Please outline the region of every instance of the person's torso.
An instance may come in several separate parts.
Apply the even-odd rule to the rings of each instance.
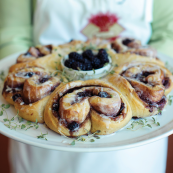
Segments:
[[[152,20],[152,0],[86,0],[64,0],[66,1],[58,0],[37,0],[37,1],[34,19],[34,38],[35,44],[61,44],[69,41],[72,39],[76,39],[85,40],[94,36],[105,38],[113,39],[119,36],[124,36],[133,37],[141,40],[143,44],[147,43],[151,35],[151,28],[150,24]]]

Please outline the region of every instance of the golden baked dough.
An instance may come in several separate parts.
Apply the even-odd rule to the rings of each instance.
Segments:
[[[19,57],[17,59],[17,63],[28,62],[32,61],[38,58],[43,57],[52,53],[53,51],[53,47],[54,49],[53,45],[44,45],[46,46],[42,46],[30,47],[26,53],[19,55]]]
[[[61,55],[62,53],[62,51],[58,48],[57,52],[55,52],[51,54],[35,60],[28,62],[20,63],[12,65],[9,70],[10,73],[16,71],[20,70],[24,68],[33,67],[37,67],[44,68],[45,71],[49,73],[51,72],[51,73],[56,71],[56,69],[62,70],[61,69],[61,65],[60,63],[63,56]]]
[[[108,49],[107,51],[110,56],[111,56],[112,60],[113,63],[118,65],[119,66],[123,65],[123,64],[132,62],[132,63],[137,61],[140,62],[138,61],[143,62],[151,62],[159,65],[164,66],[164,62],[163,62],[157,58],[150,57],[138,55],[139,54],[133,54],[129,52],[121,53],[117,53],[114,51],[112,50],[114,49]]]
[[[84,42],[80,40],[73,40],[68,43],[62,44],[58,46],[63,50],[63,56],[67,55],[69,53],[77,50],[82,48],[84,44]]]
[[[70,53],[70,52],[74,52],[81,51],[89,49],[98,49],[96,50],[103,48],[107,49],[111,49],[111,42],[108,40],[101,39],[96,37],[95,37],[91,39],[89,39],[85,42],[84,42],[80,40],[72,40],[71,42],[57,46],[62,50],[63,53],[61,54],[64,56]]]
[[[6,78],[5,81],[3,92],[3,96],[7,102],[14,105],[15,109],[19,111],[19,115],[23,118],[30,121],[34,121],[35,123],[36,119],[37,119],[39,123],[43,123],[44,122],[43,117],[43,111],[49,97],[50,93],[54,91],[57,86],[60,85],[60,77],[57,76],[53,77],[42,68],[38,67],[24,67],[24,68],[9,74]]]
[[[79,136],[85,134],[89,131],[93,133],[98,130],[102,131],[98,134],[102,135],[111,134],[125,126],[130,120],[132,116],[131,110],[129,105],[125,98],[112,86],[100,80],[89,80],[85,81],[79,81],[71,82],[57,88],[52,94],[45,109],[44,115],[44,119],[47,126],[54,131],[60,134],[63,134],[67,136]]]
[[[133,48],[126,51],[124,52],[127,53],[128,52],[132,54],[135,54],[148,57],[153,58],[157,58],[157,51],[155,49],[148,46],[142,46],[138,48]]]
[[[99,48],[106,48],[110,49],[111,47],[111,42],[108,40],[103,39],[96,37],[91,38],[93,39],[89,39],[85,42],[86,46],[93,45]]]
[[[148,46],[142,46],[140,41],[135,39],[123,37],[119,38],[118,38],[114,41],[113,41],[111,45],[112,49],[114,49],[117,54],[116,53],[115,58],[118,66],[119,65],[129,62],[138,61],[150,62],[154,62],[160,65],[163,65],[164,67],[164,63],[160,60],[157,57],[157,51],[154,49]]]
[[[132,113],[134,117],[145,117],[157,114],[158,113],[164,108],[167,102],[167,99],[165,95],[166,95],[172,90],[173,86],[173,79],[172,75],[165,67],[157,65],[153,63],[135,62],[133,63],[127,63],[115,69],[115,74],[106,77],[105,80],[117,87],[120,92],[125,96],[129,103],[132,109]]]
[[[132,38],[124,37],[120,37],[118,38],[114,41],[113,41],[111,45],[114,50],[118,53],[121,53],[133,48],[137,48],[141,47],[141,42],[142,41],[138,40]]]
[[[41,76],[45,74],[46,74],[43,68],[35,67],[30,67],[28,68],[24,68],[20,70],[16,71],[12,72],[14,73],[9,73],[5,80],[4,84],[3,93],[2,91],[3,96],[7,102],[11,103],[9,104],[14,104],[12,97],[15,94],[19,94],[23,93],[23,87],[26,80],[35,75],[37,75]]]

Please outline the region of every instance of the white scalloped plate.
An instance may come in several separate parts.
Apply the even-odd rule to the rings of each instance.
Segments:
[[[135,147],[149,143],[150,143],[173,134],[173,106],[167,106],[165,110],[163,111],[162,115],[157,116],[157,121],[160,122],[160,126],[153,125],[153,128],[146,127],[135,131],[128,130],[127,128],[130,124],[123,129],[111,135],[105,136],[101,136],[101,139],[96,139],[95,142],[76,142],[76,145],[73,146],[69,144],[72,140],[59,135],[47,128],[42,124],[39,125],[40,129],[35,129],[33,128],[26,131],[22,129],[11,130],[4,125],[3,119],[6,118],[6,115],[0,116],[0,133],[8,137],[21,142],[35,146],[44,148],[64,151],[83,152],[95,152],[108,151],[125,149]],[[9,56],[4,59],[0,61],[0,71],[5,70],[7,71],[10,66],[16,62],[16,58],[21,53],[17,53]],[[166,62],[166,61],[173,65],[173,60],[169,57],[159,53],[159,58]],[[17,113],[12,105],[8,110],[7,108],[8,117],[11,118]],[[37,139],[37,136],[42,133],[48,133],[47,137],[48,141],[41,139]],[[6,103],[2,96],[0,94],[0,106],[2,103]],[[1,91],[4,84],[0,83]],[[152,122],[151,117],[147,120]],[[170,93],[173,95],[173,92]]]

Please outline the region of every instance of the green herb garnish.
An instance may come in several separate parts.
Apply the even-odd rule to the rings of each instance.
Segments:
[[[110,74],[114,74],[116,72],[113,70],[108,73]]]
[[[157,122],[157,119],[153,117],[152,116],[153,124],[157,124],[155,125],[160,126],[160,124],[161,123]]]
[[[173,67],[167,62],[166,61],[165,66],[173,75]]]
[[[107,66],[109,63],[107,63],[109,62],[105,63],[103,67]]]
[[[79,141],[84,142],[94,142],[96,141],[92,138],[99,139],[101,138],[95,134],[97,134],[101,132],[102,131],[98,130],[94,133],[92,134],[91,135],[89,131],[85,129],[87,132],[87,137],[86,138],[83,136],[79,136],[74,139],[73,140],[70,144],[71,145],[75,145],[77,141],[78,143]],[[65,135],[60,131],[59,132],[60,134],[69,139],[72,139],[70,138]]]
[[[129,130],[135,131],[140,129],[146,127],[152,128],[152,125],[160,126],[160,124],[161,123],[157,122],[156,118],[152,117],[152,121],[150,124],[147,119],[139,119],[138,121],[134,120],[131,124],[131,127],[127,128]]]
[[[73,140],[70,145],[75,145],[75,140]]]
[[[172,105],[172,100],[173,96],[171,95],[169,95],[168,100],[168,105]]]
[[[160,108],[158,108],[158,114],[162,114],[162,109]]]
[[[46,135],[48,135],[48,133],[46,134],[44,134],[40,133],[42,134],[36,137],[39,139],[43,139],[47,141]]]
[[[5,75],[4,71],[1,71],[0,73],[0,77],[1,81],[4,81],[5,79]]]
[[[95,75],[95,69],[93,67],[93,72]]]
[[[10,104],[1,104],[0,109],[1,109],[0,114],[1,117],[4,113],[4,111],[7,116],[7,120],[8,118],[8,116],[6,110],[7,109],[10,107]]]

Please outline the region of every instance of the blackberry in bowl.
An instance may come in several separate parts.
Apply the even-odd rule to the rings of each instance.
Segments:
[[[66,56],[62,59],[61,63],[64,70],[69,76],[70,77],[72,76],[73,78],[76,74],[76,78],[74,79],[89,79],[98,78],[104,76],[106,72],[110,69],[111,65],[111,59],[107,53],[105,49],[94,50],[88,49],[84,51],[72,52],[71,52]]]

